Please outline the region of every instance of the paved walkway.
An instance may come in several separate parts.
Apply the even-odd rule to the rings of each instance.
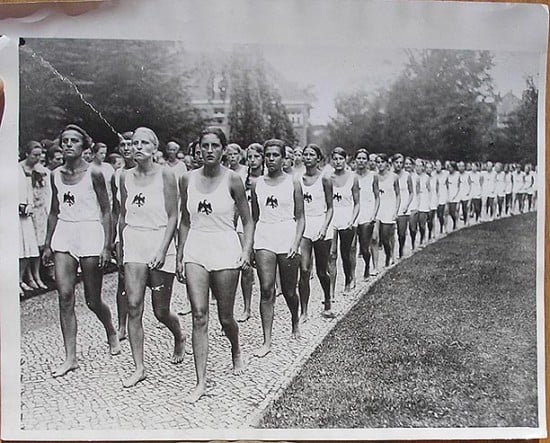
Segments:
[[[310,319],[302,328],[301,340],[290,340],[290,316],[282,295],[276,303],[272,352],[263,359],[253,358],[253,351],[262,344],[262,331],[259,316],[258,283],[254,285],[252,319],[240,325],[240,341],[247,365],[245,373],[239,376],[232,375],[229,341],[220,334],[216,305],[210,303],[208,381],[207,395],[192,406],[181,401],[195,385],[193,357],[188,354],[182,364],[174,365],[169,362],[173,345],[170,332],[165,328],[159,328],[147,297],[144,319],[145,341],[145,358],[149,378],[130,389],[123,389],[121,380],[134,370],[128,340],[122,341],[123,353],[110,357],[102,325],[85,306],[81,284],[77,288],[77,311],[78,327],[77,352],[81,368],[64,377],[53,379],[49,371],[63,360],[63,347],[58,318],[57,295],[51,292],[21,302],[21,338],[22,430],[119,430],[214,429],[235,429],[255,426],[266,406],[281,393],[308,357],[341,317],[349,310],[374,281],[360,282],[353,294],[342,296],[342,272],[340,268],[335,307],[339,315],[330,321],[321,316],[321,291],[316,278],[312,280],[312,290],[310,302]],[[116,276],[111,274],[104,277],[104,298],[115,315]],[[176,313],[184,307],[185,288],[176,282],[172,305]],[[183,329],[191,336],[191,316],[179,316]],[[241,295],[238,290],[235,313],[242,311]],[[358,258],[357,275],[362,275],[363,262]]]

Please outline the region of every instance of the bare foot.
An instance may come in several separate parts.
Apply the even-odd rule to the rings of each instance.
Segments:
[[[123,341],[123,340],[127,339],[127,333],[125,328],[120,328],[118,332],[118,337],[119,341]]]
[[[301,338],[301,334],[299,329],[297,324],[293,329],[291,336],[292,339],[296,339],[297,340]]]
[[[111,355],[117,355],[121,354],[121,348],[118,336],[116,333],[108,337],[108,341]]]
[[[240,323],[246,322],[249,318],[250,320],[251,315],[249,311],[243,311],[240,315],[240,316],[236,318],[236,321]]]
[[[175,341],[174,350],[173,354],[171,358],[171,363],[174,364],[178,364],[184,361],[185,351],[186,337],[184,336],[180,339]]]
[[[198,401],[205,393],[206,391],[206,386],[203,384],[201,384],[196,386],[193,390],[184,400],[184,402],[189,403],[194,403]]]
[[[122,383],[124,388],[129,388],[134,386],[138,383],[146,379],[146,374],[144,369],[140,369],[142,370],[137,370],[129,377],[125,379]]]
[[[244,372],[245,366],[244,362],[240,353],[239,353],[233,356],[233,374],[236,375],[240,375]]]
[[[325,318],[330,319],[332,319],[336,317],[336,314],[331,310],[326,310],[322,312],[322,316]]]
[[[78,362],[76,360],[74,361],[68,361],[66,360],[65,362],[54,370],[53,370],[51,374],[53,378],[61,377],[65,375],[70,372],[79,368]]]
[[[261,358],[265,357],[265,356],[271,352],[271,346],[269,345],[264,344],[258,349],[254,352],[254,356]]]
[[[306,313],[302,313],[299,320],[300,324],[303,324],[307,322],[308,320],[308,314]]]

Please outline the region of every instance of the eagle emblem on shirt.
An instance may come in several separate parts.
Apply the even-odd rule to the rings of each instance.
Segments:
[[[67,191],[63,196],[63,203],[65,203],[69,205],[69,206],[73,206],[75,203],[75,196],[69,191]]]
[[[310,193],[306,192],[303,197],[305,202],[307,203],[311,203],[312,201],[312,195]]]
[[[278,200],[275,196],[271,195],[272,196],[268,196],[266,200],[266,206],[269,206],[274,209],[274,208],[278,207]]]
[[[206,215],[210,215],[212,212],[212,207],[211,203],[206,200],[205,200],[198,202],[198,213],[203,213]]]
[[[333,195],[333,200],[335,200],[339,202],[342,200],[342,195],[339,193],[337,193]]]
[[[141,207],[144,205],[145,201],[145,197],[142,193],[138,193],[140,194],[135,195],[132,201],[132,204],[139,206],[137,207]]]

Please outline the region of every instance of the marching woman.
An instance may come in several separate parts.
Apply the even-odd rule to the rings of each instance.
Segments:
[[[427,223],[428,227],[428,239],[432,239],[432,237],[435,237],[434,227],[435,215],[437,211],[439,198],[438,195],[438,183],[436,175],[434,169],[434,165],[432,161],[428,161],[425,168],[427,174],[429,178],[430,196],[430,211],[428,217]]]
[[[365,265],[363,278],[367,280],[370,276],[371,249],[373,238],[378,241],[378,234],[375,229],[377,213],[379,209],[380,202],[378,176],[375,171],[368,169],[370,161],[370,155],[366,149],[362,148],[356,151],[355,158],[357,167],[356,172],[359,184],[360,204],[360,208],[358,220],[358,232],[360,248]],[[373,268],[376,269],[377,263],[375,259]]]
[[[506,175],[503,169],[503,164],[499,162],[495,162],[495,193],[497,201],[498,217],[502,216],[503,209],[506,192]]]
[[[188,295],[191,303],[193,323],[192,341],[197,381],[196,387],[185,401],[195,403],[206,392],[206,369],[208,350],[209,289],[217,302],[219,319],[225,334],[230,341],[234,374],[239,375],[244,369],[244,364],[239,343],[239,328],[233,316],[235,295],[241,268],[249,268],[252,244],[253,226],[242,180],[239,175],[221,165],[227,144],[225,135],[220,128],[209,127],[202,131],[199,141],[202,156],[203,166],[183,176],[180,181],[181,199],[181,221],[179,229],[179,235],[177,263],[177,276],[182,281],[185,274]],[[244,246],[242,246],[235,228],[235,209],[243,222],[244,234]]]
[[[154,163],[154,156],[158,151],[159,142],[155,133],[149,128],[140,127],[135,130],[132,139],[136,167],[129,170],[121,170],[120,181],[121,210],[119,224],[119,235],[123,257],[128,313],[128,336],[136,369],[134,373],[123,381],[123,386],[127,388],[135,385],[146,378],[143,356],[144,334],[142,321],[146,286],[150,285],[153,310],[156,318],[170,330],[174,337],[174,351],[170,361],[175,364],[183,361],[185,349],[185,336],[181,329],[178,318],[170,309],[173,281],[176,265],[176,252],[174,242],[174,234],[177,222],[177,180],[170,169]]]
[[[301,259],[300,266],[299,289],[301,311],[300,322],[306,322],[308,317],[308,304],[310,292],[310,279],[312,264],[312,249],[315,254],[316,271],[324,294],[324,308],[323,315],[328,318],[334,318],[334,314],[331,309],[330,288],[330,278],[328,270],[328,265],[333,231],[330,227],[333,215],[333,190],[330,178],[322,175],[319,165],[323,157],[320,148],[314,144],[308,144],[303,150],[302,155],[305,171],[301,177],[301,181],[304,199],[305,229],[300,245]]]
[[[523,213],[524,201],[525,175],[522,170],[521,165],[516,163],[514,166],[515,171],[513,175],[513,195],[514,193],[513,201],[514,199],[513,208],[513,212],[518,213]]]
[[[464,225],[468,225],[469,221],[469,204],[471,188],[470,177],[470,173],[466,171],[466,166],[464,162],[460,161],[457,166],[458,167],[459,181],[459,197]]]
[[[356,223],[359,213],[360,206],[359,199],[359,185],[357,176],[351,171],[346,169],[346,152],[342,147],[333,148],[331,155],[334,171],[331,177],[333,185],[333,203],[334,213],[332,222],[332,226],[335,230],[331,246],[330,262],[331,284],[331,293],[333,298],[334,296],[337,271],[338,242],[340,242],[340,255],[342,259],[345,281],[344,293],[348,292],[355,287],[354,265],[354,261],[352,257],[352,246],[355,239],[356,229]]]
[[[249,197],[249,186],[247,186],[247,180],[249,176],[249,169],[241,163],[243,156],[243,149],[236,143],[227,144],[226,155],[228,162],[228,167],[240,177],[247,193],[247,197]],[[251,317],[251,304],[253,280],[254,279],[253,268],[250,266],[245,269],[242,269],[240,277],[242,294],[244,303],[243,312],[237,319],[238,322],[245,322]],[[245,243],[244,230],[242,219],[237,216],[237,222],[236,229],[242,246],[244,247]]]
[[[399,247],[399,259],[403,256],[406,237],[407,226],[409,221],[409,208],[413,200],[413,182],[410,174],[403,169],[404,163],[404,156],[398,153],[393,156],[393,161],[394,171],[397,175],[399,180],[400,194],[400,206],[397,215],[397,228]]]
[[[472,168],[469,179],[470,185],[470,192],[471,204],[473,208],[473,212],[475,217],[475,221],[478,222],[480,218],[481,214],[482,206],[482,199],[483,177],[479,171],[480,165],[476,162],[472,162]]]
[[[385,267],[389,266],[393,261],[393,257],[395,226],[398,215],[398,211],[401,205],[399,177],[389,168],[388,158],[386,154],[379,154],[376,161],[378,168],[379,189],[380,201],[377,219],[380,224],[380,239],[385,252]]]
[[[505,214],[508,215],[511,213],[512,206],[513,186],[513,174],[511,168],[512,165],[508,163],[504,165],[505,181]]]
[[[85,298],[88,308],[94,312],[105,328],[111,354],[115,355],[121,352],[116,329],[113,325],[109,308],[101,299],[103,268],[109,261],[111,240],[111,214],[106,185],[102,174],[83,159],[82,152],[91,146],[91,139],[83,129],[75,125],[67,125],[60,134],[61,145],[65,158],[65,164],[54,170],[51,175],[52,198],[47,228],[43,258],[45,262],[49,262],[53,256],[56,280],[59,296],[60,319],[66,356],[64,362],[52,372],[53,377],[59,377],[78,368],[76,353],[76,342],[77,326],[75,312],[75,289],[78,265],[81,267]]]
[[[258,178],[252,187],[251,192],[252,215],[256,223],[254,238],[255,259],[260,283],[260,310],[264,342],[254,355],[262,358],[271,351],[275,296],[275,279],[277,268],[280,272],[283,295],[291,314],[292,338],[299,338],[299,300],[296,290],[300,263],[299,248],[305,226],[303,194],[301,185],[298,179],[282,171],[285,154],[285,144],[281,140],[273,139],[264,142],[264,152],[267,174]]]
[[[436,159],[435,166],[435,174],[437,181],[437,190],[438,198],[437,217],[439,222],[440,228],[440,234],[447,231],[447,206],[449,199],[448,181],[447,180],[448,175],[448,171],[444,169],[441,161]]]
[[[424,161],[419,158],[415,160],[416,172],[418,179],[418,225],[420,233],[420,244],[424,243],[426,231],[426,224],[430,213],[431,195],[430,178],[425,171]]]
[[[419,190],[419,178],[417,173],[414,168],[414,160],[410,157],[406,157],[404,164],[405,171],[409,173],[413,184],[412,189],[412,200],[408,210],[409,218],[409,232],[411,240],[411,246],[414,251],[415,246],[416,236],[418,228],[419,196],[418,194]]]
[[[449,197],[449,214],[451,218],[453,226],[452,230],[455,230],[457,226],[458,210],[458,205],[460,201],[460,176],[457,170],[457,164],[453,161],[449,161],[447,169],[448,171],[447,182]]]
[[[529,162],[525,167],[525,189],[527,209],[528,211],[532,211],[533,205],[533,198],[535,186],[535,177],[532,166]]]
[[[487,161],[484,173],[482,173],[483,177],[483,190],[486,197],[486,214],[491,220],[495,214],[495,179],[496,173],[493,167],[493,163],[491,161]]]

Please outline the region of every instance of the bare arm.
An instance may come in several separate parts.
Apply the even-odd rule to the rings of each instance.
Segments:
[[[52,260],[52,256],[51,243],[54,232],[57,224],[59,211],[59,207],[57,195],[58,193],[57,189],[55,185],[54,176],[53,170],[50,176],[51,194],[51,200],[50,209],[47,220],[47,228],[46,233],[43,260],[46,263]]]
[[[325,214],[325,218],[320,234],[320,239],[325,239],[327,231],[331,223],[333,216],[334,211],[333,206],[333,187],[332,180],[325,176],[321,176],[324,193],[326,206],[327,210]]]
[[[401,204],[401,199],[399,181],[399,179],[396,175],[394,178],[394,190],[396,194],[396,206],[394,215],[393,219],[396,220],[397,218],[398,211]]]
[[[303,199],[303,193],[302,188],[297,178],[293,177],[294,193],[294,215],[296,222],[296,232],[295,236],[294,241],[288,255],[288,258],[292,258],[298,253],[299,247],[305,228],[304,204]]]
[[[175,230],[177,226],[177,205],[177,182],[175,176],[172,171],[167,168],[162,168],[161,170],[163,178],[163,190],[165,205],[165,210],[167,214],[167,224],[163,239],[159,247],[159,256],[156,257],[157,261],[151,264],[152,268],[158,268],[162,267],[166,253],[170,244],[174,237]]]
[[[188,190],[188,175],[184,174],[179,180],[180,198],[180,222],[178,230],[177,254],[176,265],[176,274],[179,281],[183,281],[183,250],[190,228],[190,215],[187,208]]]
[[[350,227],[355,225],[360,211],[360,204],[359,185],[358,178],[356,174],[354,174],[353,180],[352,191],[353,205],[354,203]]]
[[[241,260],[241,266],[247,268],[249,264],[252,251],[253,238],[254,234],[254,222],[253,222],[245,191],[244,185],[240,177],[235,173],[231,173],[230,188],[230,192],[235,202],[238,214],[241,218],[243,225],[244,236],[243,247],[243,252]]]
[[[380,205],[380,200],[379,183],[379,179],[377,175],[375,175],[373,179],[373,184],[372,184],[374,196],[375,198],[375,204],[373,216],[373,221],[376,220]]]
[[[104,232],[104,243],[103,250],[100,256],[99,266],[102,267],[106,265],[110,257],[112,239],[111,234],[112,224],[111,209],[104,177],[99,169],[94,168],[91,173],[92,184],[97,197],[101,213],[101,222]]]
[[[407,212],[409,207],[412,202],[413,198],[413,181],[411,176],[409,173],[407,180],[407,187],[409,195],[407,204],[405,208],[405,213]]]

